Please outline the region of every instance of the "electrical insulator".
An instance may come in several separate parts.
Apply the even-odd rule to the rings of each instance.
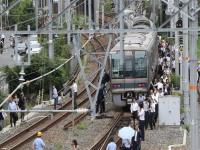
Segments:
[[[178,19],[178,21],[176,23],[176,28],[182,28],[183,26],[183,24],[182,19]]]

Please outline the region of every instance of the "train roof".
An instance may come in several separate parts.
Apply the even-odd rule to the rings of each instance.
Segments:
[[[151,33],[130,33],[126,35],[125,34],[124,41],[124,50],[149,50],[151,46],[155,40],[155,34]],[[111,49],[112,53],[114,51],[119,51],[120,49],[120,42],[119,42]]]
[[[155,41],[156,37],[156,33],[151,31],[151,32],[133,33],[129,33],[125,34],[124,39],[124,50],[150,50]],[[141,17],[135,17],[133,21],[132,22],[132,28],[141,29],[155,28],[154,27],[154,25],[150,20],[143,16],[139,16]],[[111,50],[111,52],[118,51],[120,50],[120,42],[118,42]]]

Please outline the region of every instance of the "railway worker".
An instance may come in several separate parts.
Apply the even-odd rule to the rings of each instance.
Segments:
[[[24,96],[24,93],[22,92],[21,91],[20,96],[18,103],[18,107],[22,110],[25,110],[25,106],[26,100]],[[20,119],[21,117],[21,122],[25,121],[24,120],[24,114],[26,113],[22,112],[21,111]]]
[[[110,76],[108,72],[104,72],[103,79],[102,77],[102,82],[100,82],[104,85],[105,89],[106,94],[108,92],[107,89],[108,84],[110,81]]]
[[[156,104],[154,100],[151,98],[150,99],[150,105],[149,116],[149,120],[150,128],[152,131],[154,127],[155,129],[155,104]]]
[[[43,150],[45,148],[45,144],[43,139],[40,137],[43,135],[42,132],[37,132],[37,137],[34,141],[33,144],[33,149],[36,150]]]
[[[99,90],[98,97],[97,95],[96,109],[96,113],[98,113],[100,109],[100,113],[100,114],[105,112],[105,99],[103,89],[104,91],[104,85],[102,84],[100,89]]]
[[[72,140],[72,144],[71,147],[72,145],[72,150],[78,150],[78,146],[79,148],[77,140],[75,139]]]
[[[71,87],[72,92],[73,104],[74,109],[78,108],[77,107],[77,101],[76,103],[78,89],[77,84],[74,79],[72,86]]]
[[[18,116],[16,112],[10,112],[10,124],[12,128],[14,124],[14,128],[16,125],[16,121],[18,120]],[[13,98],[11,98],[9,103],[8,106],[8,110],[15,111],[17,110],[17,106],[16,103]]]
[[[56,107],[58,103],[58,94],[57,90],[55,86],[53,86],[53,94],[54,104],[54,108],[56,111]]]
[[[139,108],[138,104],[135,99],[134,97],[132,100],[132,102],[130,108],[130,110],[132,114],[134,124],[135,126],[136,121],[138,118],[138,112]]]
[[[148,99],[147,97],[143,103],[145,114],[145,129],[149,128],[148,127],[149,121],[149,113],[150,107],[149,98]]]
[[[114,138],[112,136],[109,140],[109,142],[106,148],[106,150],[117,150],[117,146],[115,142],[114,143]]]
[[[143,106],[143,104],[139,104],[141,105],[138,107],[140,107],[138,112],[139,122],[139,128],[141,132],[141,138],[143,142],[145,139],[145,130],[144,132],[145,124],[145,112]]]

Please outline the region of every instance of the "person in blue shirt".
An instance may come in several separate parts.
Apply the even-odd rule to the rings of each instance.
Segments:
[[[106,148],[106,150],[117,150],[117,146],[115,142],[114,143],[114,138],[112,136],[110,139],[110,144],[109,142]]]
[[[45,148],[45,144],[42,138],[40,137],[43,135],[42,132],[37,132],[37,137],[34,141],[33,144],[33,149],[36,150],[43,150]]]

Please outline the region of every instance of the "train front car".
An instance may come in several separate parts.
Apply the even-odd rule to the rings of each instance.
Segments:
[[[140,93],[146,93],[149,87],[150,82],[154,76],[157,64],[158,53],[157,46],[157,38],[156,33],[152,32],[146,32],[141,33],[129,33],[124,36],[124,45],[123,54],[121,54],[120,47],[120,42],[115,45],[111,50],[111,77],[112,91],[113,101],[116,106],[122,107],[127,105],[130,101],[129,97],[133,97]],[[151,21],[145,18],[140,17],[135,19],[139,21],[134,21],[133,28],[151,28],[152,26]]]

